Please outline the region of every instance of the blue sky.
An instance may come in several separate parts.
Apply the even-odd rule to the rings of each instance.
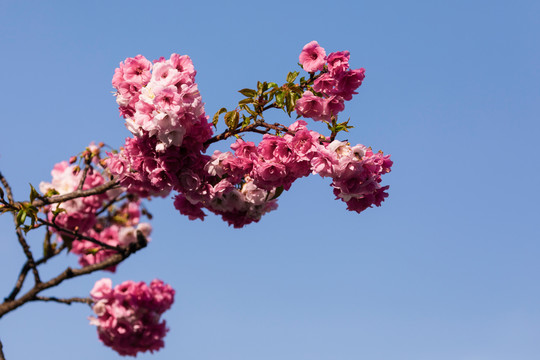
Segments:
[[[190,55],[198,72],[197,79],[208,114],[233,105],[242,97],[235,90],[254,86],[258,80],[283,82],[288,71],[297,70],[298,55],[304,44],[316,39],[328,52],[350,50],[352,67],[366,67],[366,80],[342,116],[356,125],[347,138],[393,155],[393,172],[383,177],[391,195],[381,207],[359,214],[346,212],[344,204],[334,200],[328,182],[318,178],[301,179],[279,200],[279,210],[265,216],[261,222],[237,231],[211,215],[203,222],[190,222],[175,211],[169,198],[147,203],[154,216],[152,242],[147,249],[120,266],[112,281],[163,279],[177,290],[176,303],[165,316],[170,328],[165,349],[140,359],[321,360],[339,359],[402,360],[536,360],[540,351],[540,262],[538,137],[540,113],[540,4],[533,1],[344,1],[204,2],[162,1],[157,4],[139,1],[4,1],[0,1],[1,86],[0,170],[10,180],[19,199],[27,196],[28,182],[49,181],[52,165],[76,153],[93,140],[119,147],[129,134],[117,112],[110,81],[116,65],[127,57],[142,54],[151,60],[174,52]],[[92,313],[84,305],[29,304],[0,320],[0,335],[7,359],[53,358],[58,359],[116,359],[119,355],[102,345],[87,319]],[[0,296],[5,297],[12,287],[23,260],[8,218],[3,216],[0,259]],[[84,296],[105,273],[75,280],[47,294],[59,296]],[[72,255],[55,261],[43,276],[49,277],[77,259]],[[29,238],[33,249],[40,249],[40,237]],[[289,119],[276,112],[275,122]]]

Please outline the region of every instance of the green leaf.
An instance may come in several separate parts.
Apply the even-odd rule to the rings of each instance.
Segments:
[[[250,108],[246,105],[242,105],[241,108],[242,109],[243,109],[249,113],[251,115],[256,118],[258,114],[252,109]]]
[[[287,112],[290,117],[290,113],[291,114],[295,107],[295,103],[297,98],[297,94],[293,92],[290,92],[287,96],[286,102],[287,108]]]
[[[284,103],[284,98],[285,96],[283,91],[277,91],[276,94],[276,103],[279,107],[283,107]]]
[[[265,82],[264,83],[258,82],[258,87],[257,85],[258,90],[256,95],[261,96],[268,88],[268,84],[269,83]]]
[[[36,190],[32,185],[33,184],[29,184],[31,189],[30,196],[30,203],[34,203],[33,202],[36,198],[40,196],[38,192]]]
[[[214,126],[216,126],[218,122],[219,118],[220,115],[227,112],[227,109],[223,107],[217,112],[216,113],[213,118],[213,122]]]
[[[219,116],[223,113],[227,112],[227,109],[225,108],[221,108],[213,117],[213,122],[214,127],[217,127],[217,124],[219,120]]]
[[[250,89],[244,88],[246,89],[239,90],[238,92],[247,97],[252,98],[256,96],[257,95],[257,91],[253,90],[254,89]]]
[[[278,85],[276,83],[272,82],[270,82],[269,84],[268,82],[268,87],[271,88],[278,88]]]
[[[45,197],[50,197],[55,195],[59,195],[59,192],[55,189],[54,188],[50,188],[45,194]]]
[[[27,214],[26,209],[20,209],[18,213],[16,218],[17,226],[19,226],[23,225],[26,219]]]
[[[250,117],[246,117],[246,116],[242,114],[242,120],[243,118],[242,124],[242,128],[243,128],[249,125],[251,121],[251,118]]]
[[[254,100],[251,98],[247,98],[242,100],[237,104],[241,105],[254,103]]]
[[[86,250],[86,254],[90,254],[94,255],[98,253],[100,250],[100,248],[91,248]]]
[[[287,82],[290,83],[294,82],[297,77],[299,74],[300,73],[296,71],[294,72],[289,72],[286,79]]]
[[[233,110],[234,111],[230,111],[225,114],[224,119],[227,126],[232,130],[236,129],[238,127],[239,119],[239,114],[237,111]]]
[[[59,207],[53,211],[53,215],[56,216],[61,213],[63,212],[67,212],[66,209],[62,208],[59,208]]]
[[[303,93],[302,87],[294,85],[296,86],[290,86],[291,91],[295,92],[296,94],[300,95],[304,94]]]

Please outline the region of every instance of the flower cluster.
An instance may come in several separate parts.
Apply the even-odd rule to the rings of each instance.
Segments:
[[[79,256],[79,265],[85,266],[102,262],[114,254],[115,250],[105,248],[89,240],[83,238],[90,238],[112,247],[121,247],[125,248],[137,241],[137,231],[141,232],[147,239],[151,232],[151,226],[147,223],[140,223],[140,200],[135,196],[131,196],[115,206],[106,204],[115,200],[123,190],[115,189],[102,194],[81,197],[46,207],[47,218],[54,226],[49,227],[51,231],[56,232],[59,237],[68,244],[71,252]],[[84,175],[77,165],[72,165],[65,161],[55,165],[51,173],[53,179],[50,183],[40,182],[40,191],[45,194],[52,193],[63,195],[76,191],[79,187]],[[87,171],[81,190],[87,190],[106,183],[103,174],[96,170],[99,164],[100,149],[94,145],[89,145],[88,150],[93,157],[92,164]],[[105,269],[112,272],[116,271],[116,265]],[[78,233],[79,237],[65,231],[66,230]]]
[[[60,205],[55,205],[48,207],[48,217],[51,221],[53,217],[57,225],[70,229],[77,229],[80,231],[86,231],[90,229],[95,225],[97,220],[96,211],[102,205],[103,201],[107,199],[107,195],[101,194],[78,198],[64,202]],[[52,191],[60,195],[63,195],[77,190],[82,179],[82,173],[73,165],[69,165],[68,161],[64,161],[56,164],[51,172],[52,178],[52,182],[41,182],[39,186],[40,191],[44,194]],[[102,175],[98,172],[92,169],[88,173],[83,183],[82,190],[91,189],[104,183],[105,181]],[[58,210],[60,206],[64,211]]]
[[[175,197],[174,206],[190,219],[205,219],[204,209],[219,215],[236,228],[257,221],[265,214],[277,208],[277,197],[299,178],[313,174],[331,177],[335,195],[347,204],[349,210],[360,212],[373,205],[379,206],[387,195],[380,183],[382,174],[389,172],[392,164],[389,157],[360,145],[354,146],[328,138],[307,128],[307,123],[301,120],[287,127],[285,135],[265,133],[259,144],[239,139],[231,146],[232,152],[214,151],[212,156],[205,155],[206,145],[212,134],[195,81],[195,71],[189,57],[174,54],[167,60],[162,58],[152,63],[140,55],[125,60],[115,72],[113,80],[121,115],[126,119],[126,125],[135,137],[128,138],[118,154],[109,154],[107,161],[108,170],[131,193],[141,196],[165,196],[174,190],[178,193]],[[338,113],[344,110],[344,102],[350,100],[364,78],[364,69],[349,69],[349,53],[345,51],[332,53],[327,56],[325,50],[314,41],[306,45],[300,55],[299,60],[304,69],[311,73],[313,82],[305,85],[302,97],[296,101],[294,108],[299,116],[322,121],[335,120]]]
[[[258,145],[238,139],[231,147],[234,153],[215,151],[205,168],[207,175],[215,177],[211,182],[214,186],[202,187],[198,184],[195,189],[206,189],[202,192],[185,192],[176,197],[175,205],[178,210],[192,219],[203,219],[204,213],[202,207],[222,216],[224,220],[235,227],[240,227],[259,220],[261,216],[270,210],[277,208],[275,196],[278,192],[289,189],[294,181],[311,173],[326,177],[331,177],[335,195],[347,204],[349,210],[360,212],[374,205],[379,206],[387,195],[388,186],[380,187],[381,175],[390,171],[392,160],[380,152],[375,154],[371,150],[362,145],[351,146],[347,143],[335,140],[331,142],[324,142],[322,135],[306,128],[306,121],[299,120],[288,128],[293,134],[287,134],[282,137],[266,134]]]
[[[346,202],[348,210],[360,213],[373,205],[380,206],[382,202],[389,195],[385,192],[389,187],[380,185],[382,175],[389,172],[393,163],[389,155],[385,155],[381,152],[373,153],[371,149],[361,145],[351,146],[347,143],[335,140],[320,150],[313,160],[313,171],[324,177],[331,177],[333,180],[332,185],[336,198]]]
[[[126,120],[126,125],[135,138],[128,138],[120,154],[111,154],[107,164],[110,172],[119,179],[129,192],[144,196],[165,196],[173,189],[178,188],[179,172],[183,169],[196,167],[206,159],[200,155],[204,148],[203,144],[212,134],[195,79],[196,72],[190,58],[185,55],[172,54],[169,60],[162,58],[152,63],[140,55],[125,60],[115,72],[112,83],[117,90],[116,95],[121,114]]]
[[[137,232],[139,231],[149,242],[152,229],[150,223],[140,223],[140,201],[135,199],[124,202],[120,208],[110,209],[108,216],[98,218],[97,224],[91,229],[83,234],[109,246],[116,247],[126,248],[131,244],[137,242]],[[105,260],[118,252],[114,250],[104,248],[88,240],[81,239],[72,242],[71,247],[71,252],[75,254],[79,255],[79,265],[85,266],[103,262]],[[116,270],[116,265],[104,269],[113,272]]]
[[[348,51],[334,52],[327,56],[325,51],[316,41],[312,41],[304,47],[299,57],[300,62],[305,70],[311,73],[322,71],[315,80],[313,86],[314,91],[322,94],[323,96],[317,96],[313,92],[308,90],[304,92],[303,96],[296,102],[296,111],[300,116],[319,121],[328,121],[334,116],[345,109],[344,101],[348,101],[352,99],[352,94],[357,94],[356,89],[361,85],[365,75],[365,69],[363,68],[353,70],[349,68],[349,61],[350,55]]]
[[[97,326],[98,336],[102,342],[122,355],[136,356],[138,352],[157,351],[165,345],[163,339],[168,331],[165,320],[161,320],[161,315],[170,308],[174,300],[175,290],[170,286],[165,284],[160,280],[154,280],[148,285],[143,282],[126,281],[112,288],[111,279],[105,278],[96,282],[90,294],[94,301],[93,310],[97,317],[90,317],[90,323]]]

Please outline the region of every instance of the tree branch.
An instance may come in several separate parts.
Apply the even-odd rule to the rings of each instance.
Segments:
[[[40,296],[36,296],[35,298],[30,301],[32,301],[56,302],[65,304],[70,305],[73,303],[81,303],[85,304],[92,305],[94,301],[90,298],[84,298],[76,297],[64,299],[65,298],[48,297]]]
[[[5,357],[3,351],[3,346],[1,340],[0,343],[0,360],[5,360]]]
[[[28,261],[29,266],[32,270],[36,284],[41,282],[40,276],[35,263],[32,253],[28,244],[19,226],[17,219],[17,213],[14,211],[12,211],[12,215],[15,226],[17,237],[19,242]],[[13,196],[12,190],[9,184],[6,179],[0,171],[0,180],[6,191],[9,203],[13,206],[15,203]]]
[[[28,261],[27,261],[23,266],[20,272],[19,276],[15,285],[12,291],[8,297],[3,300],[10,301],[14,300],[17,295],[20,291],[23,285],[30,267]],[[65,243],[48,256],[45,256],[35,262],[37,266],[47,262],[51,258],[57,255],[63,251],[67,246]]]
[[[117,180],[112,180],[108,182],[96,187],[90,189],[84,190],[77,190],[67,194],[62,195],[58,195],[37,199],[31,205],[38,207],[50,204],[59,203],[78,198],[105,193],[107,191],[119,187],[119,184]]]
[[[91,168],[90,162],[91,164],[92,156],[89,154],[88,153],[85,157],[84,167],[83,171],[82,176],[78,185],[77,190],[79,191],[83,189],[83,186],[86,179],[88,173]]]
[[[37,284],[20,298],[0,304],[0,318],[9,312],[17,308],[30,301],[35,301],[36,296],[41,292],[45,290],[58,285],[64,281],[69,279],[88,274],[116,265],[143,248],[147,246],[147,240],[143,234],[139,231],[137,231],[137,242],[131,244],[124,252],[113,255],[100,263],[94,264],[78,269],[73,269],[69,267],[60,274],[46,282],[44,282]]]
[[[115,203],[123,200],[127,198],[128,196],[129,195],[124,195],[122,196],[118,196],[109,201],[108,203],[104,205],[101,209],[96,212],[96,216],[100,215],[101,214],[106,211],[109,207]]]
[[[94,238],[83,235],[75,231],[70,230],[62,227],[52,222],[39,218],[38,217],[37,221],[43,224],[53,228],[57,230],[61,233],[69,235],[74,237],[74,240],[80,239],[81,240],[86,240],[91,242],[106,249],[113,250],[119,252],[123,252],[124,250],[123,248],[116,246],[112,246],[105,243]]]

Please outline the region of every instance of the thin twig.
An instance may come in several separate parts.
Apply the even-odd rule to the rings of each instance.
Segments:
[[[137,231],[137,242],[129,245],[125,252],[114,254],[100,263],[94,264],[78,269],[73,269],[69,267],[57,276],[48,281],[37,284],[31,289],[18,299],[0,304],[0,318],[10,311],[14,310],[29,301],[33,301],[40,292],[58,285],[64,281],[69,279],[88,274],[116,265],[143,248],[147,246],[147,240],[143,234],[139,231]]]
[[[28,244],[19,226],[17,219],[17,213],[12,210],[12,215],[15,226],[17,237],[19,242],[28,261],[28,263],[32,271],[36,284],[41,282],[40,276],[35,263],[32,253]],[[13,206],[15,203],[11,187],[1,172],[0,173],[0,180],[6,191],[9,203]]]
[[[221,141],[226,139],[237,134],[247,132],[253,132],[265,134],[270,130],[273,130],[293,135],[296,133],[290,130],[285,126],[277,123],[275,124],[269,124],[261,120],[257,120],[256,122],[247,126],[240,128],[232,130],[227,130],[222,133],[215,136],[206,141],[204,145],[207,146],[215,142]],[[259,128],[266,128],[266,131],[259,129]]]
[[[75,231],[64,228],[52,222],[39,218],[38,217],[37,221],[43,224],[53,228],[57,230],[62,234],[70,235],[76,239],[73,240],[86,240],[91,242],[106,249],[112,250],[118,252],[122,252],[126,250],[121,247],[116,246],[112,246],[96,239],[88,236],[83,235]]]
[[[128,196],[129,195],[124,195],[122,196],[118,196],[114,198],[106,204],[98,211],[96,212],[96,216],[98,216],[108,209],[109,207],[115,203],[123,200],[127,198]]]
[[[92,158],[91,154],[87,154],[85,157],[84,167],[83,171],[82,176],[78,185],[77,190],[79,191],[83,189],[83,186],[86,179],[88,173],[91,168],[92,170],[92,166],[90,165]]]
[[[4,301],[10,301],[14,300],[17,295],[20,291],[23,285],[30,267],[28,261],[23,265],[21,270],[16,283],[12,291],[9,296]],[[51,258],[57,255],[62,252],[67,247],[67,243],[63,243],[59,248],[54,250],[49,256],[45,256],[35,262],[37,266],[47,262]]]
[[[70,305],[73,303],[81,303],[85,304],[92,305],[94,301],[90,298],[83,298],[77,297],[69,298],[63,299],[65,298],[48,297],[40,296],[36,296],[35,298],[30,301],[32,301],[56,302],[65,304]]]
[[[5,357],[3,351],[3,345],[1,341],[0,342],[0,360],[5,360]]]
[[[105,193],[107,191],[119,187],[119,184],[117,180],[111,180],[106,183],[90,189],[84,190],[80,190],[74,191],[70,193],[62,195],[57,195],[40,199],[36,199],[31,205],[38,207],[50,204],[59,203],[78,198]]]

